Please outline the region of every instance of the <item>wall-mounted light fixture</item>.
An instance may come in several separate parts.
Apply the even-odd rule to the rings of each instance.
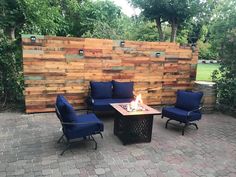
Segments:
[[[125,41],[120,41],[120,47],[124,47],[125,45]]]
[[[84,50],[82,49],[79,50],[79,55],[82,55],[80,56],[84,55]]]
[[[194,44],[193,42],[191,46],[192,52],[195,52],[196,46],[195,42]]]
[[[36,41],[36,36],[31,36],[30,39],[32,43],[35,43]]]
[[[155,55],[158,59],[161,55],[161,53],[160,52],[156,52]]]

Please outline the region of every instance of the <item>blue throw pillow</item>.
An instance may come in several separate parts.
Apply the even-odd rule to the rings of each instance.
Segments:
[[[58,95],[57,97],[56,104],[61,115],[63,119],[63,122],[74,122],[76,117],[76,113],[74,109],[62,95]]]
[[[201,92],[182,91],[177,91],[177,99],[175,107],[189,111],[194,110],[199,108],[202,96],[203,96],[203,93]]]
[[[92,98],[97,99],[103,99],[112,98],[112,83],[110,82],[90,82],[91,92],[91,94]]]
[[[113,97],[116,98],[133,98],[133,93],[134,83],[132,82],[122,82],[112,81],[113,85]]]

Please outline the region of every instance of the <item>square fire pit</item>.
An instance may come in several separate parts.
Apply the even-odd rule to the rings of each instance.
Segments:
[[[131,110],[127,107],[129,107],[129,103],[117,103],[115,104],[111,104],[111,106],[115,109],[117,113],[115,118],[114,121],[114,135],[118,136],[124,145],[134,143],[147,142],[151,142],[152,132],[153,120],[153,116],[155,115],[159,115],[162,113],[144,104],[140,104],[138,110]]]

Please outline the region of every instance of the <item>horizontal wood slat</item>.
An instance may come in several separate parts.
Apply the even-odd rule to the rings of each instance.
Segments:
[[[198,50],[192,51],[191,47],[183,47],[176,43],[162,42],[124,41],[124,46],[120,46],[121,40],[96,39],[90,38],[60,37],[53,36],[31,35],[22,35],[23,64],[24,68],[25,90],[25,104],[27,113],[54,111],[54,105],[57,94],[63,94],[76,109],[81,109],[86,107],[85,100],[89,91],[89,81],[109,81],[113,80],[122,81],[134,81],[136,94],[141,93],[145,103],[150,105],[171,104],[175,102],[175,94],[178,89],[192,89],[196,74],[196,69],[198,57]],[[36,42],[31,42],[30,37],[35,36]]]

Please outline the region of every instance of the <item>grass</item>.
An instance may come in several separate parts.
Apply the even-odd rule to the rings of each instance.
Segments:
[[[197,73],[196,80],[199,81],[212,81],[212,80],[211,76],[213,71],[219,68],[219,64],[200,64],[202,63],[198,64],[197,69]]]

